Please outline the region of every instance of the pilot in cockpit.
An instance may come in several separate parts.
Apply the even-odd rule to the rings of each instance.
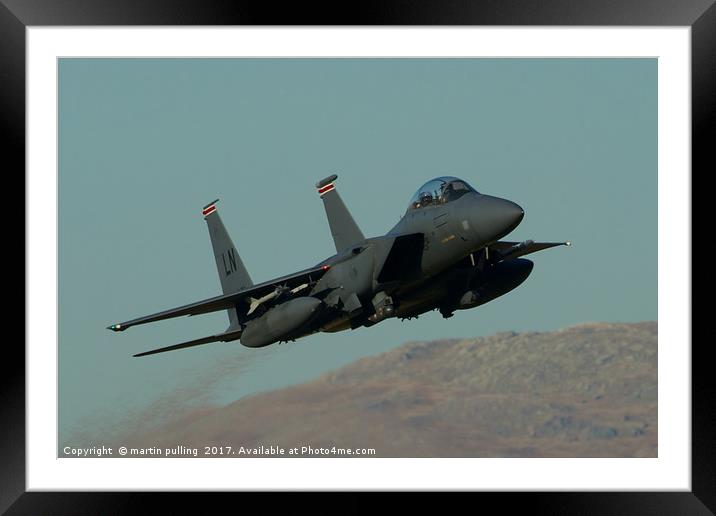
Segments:
[[[413,197],[409,206],[409,210],[421,209],[429,206],[451,202],[470,192],[476,192],[473,188],[463,181],[457,178],[449,176],[442,176],[429,181],[420,188]]]
[[[444,187],[442,192],[441,201],[444,203],[448,202],[456,197],[456,191],[453,185],[453,182],[448,182]]]
[[[433,200],[433,197],[431,193],[427,191],[423,192],[421,192],[419,198],[419,207],[423,207],[427,205],[432,204]]]

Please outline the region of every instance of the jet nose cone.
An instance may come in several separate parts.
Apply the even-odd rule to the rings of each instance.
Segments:
[[[511,201],[506,200],[502,200],[504,204],[502,209],[504,212],[503,216],[508,223],[509,226],[517,227],[524,217],[524,211],[522,207],[515,203]]]
[[[524,210],[517,204],[511,201],[501,198],[483,195],[477,201],[474,215],[476,219],[475,221],[478,232],[485,240],[490,241],[498,239],[507,234],[517,227],[524,217]]]

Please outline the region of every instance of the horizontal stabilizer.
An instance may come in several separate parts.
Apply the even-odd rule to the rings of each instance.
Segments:
[[[506,260],[515,259],[525,255],[546,249],[558,246],[571,246],[571,242],[535,242],[531,240],[527,240],[523,242],[513,242],[499,241],[489,246],[489,251],[498,254],[500,260]]]
[[[175,350],[221,341],[225,342],[238,339],[241,335],[241,331],[233,331],[197,339],[174,345],[156,349],[132,355],[135,357],[140,357]]]

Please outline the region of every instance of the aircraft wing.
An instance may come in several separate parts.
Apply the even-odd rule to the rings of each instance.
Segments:
[[[532,240],[527,240],[523,242],[517,242],[499,241],[489,246],[490,251],[498,254],[501,260],[513,259],[542,250],[563,245],[570,246],[572,242],[535,242]]]
[[[216,342],[222,341],[225,342],[238,339],[242,332],[238,330],[201,338],[165,347],[144,352],[133,355],[135,357],[140,357],[165,352]]]
[[[328,266],[319,266],[261,283],[234,293],[218,296],[164,311],[108,326],[107,329],[115,331],[123,331],[132,326],[183,316],[193,316],[227,309],[250,297],[259,297],[271,292],[278,286],[286,286],[290,288],[294,288],[305,283],[311,283],[320,279],[328,269]]]

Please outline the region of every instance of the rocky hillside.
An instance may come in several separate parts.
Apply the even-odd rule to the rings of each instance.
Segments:
[[[207,445],[253,448],[258,446],[301,447],[374,448],[378,457],[657,457],[657,322],[629,324],[588,323],[552,332],[502,333],[482,338],[410,343],[378,356],[362,359],[305,384],[248,397],[226,406],[205,408],[161,428],[129,437],[126,442],[142,446],[181,446],[202,448]]]

